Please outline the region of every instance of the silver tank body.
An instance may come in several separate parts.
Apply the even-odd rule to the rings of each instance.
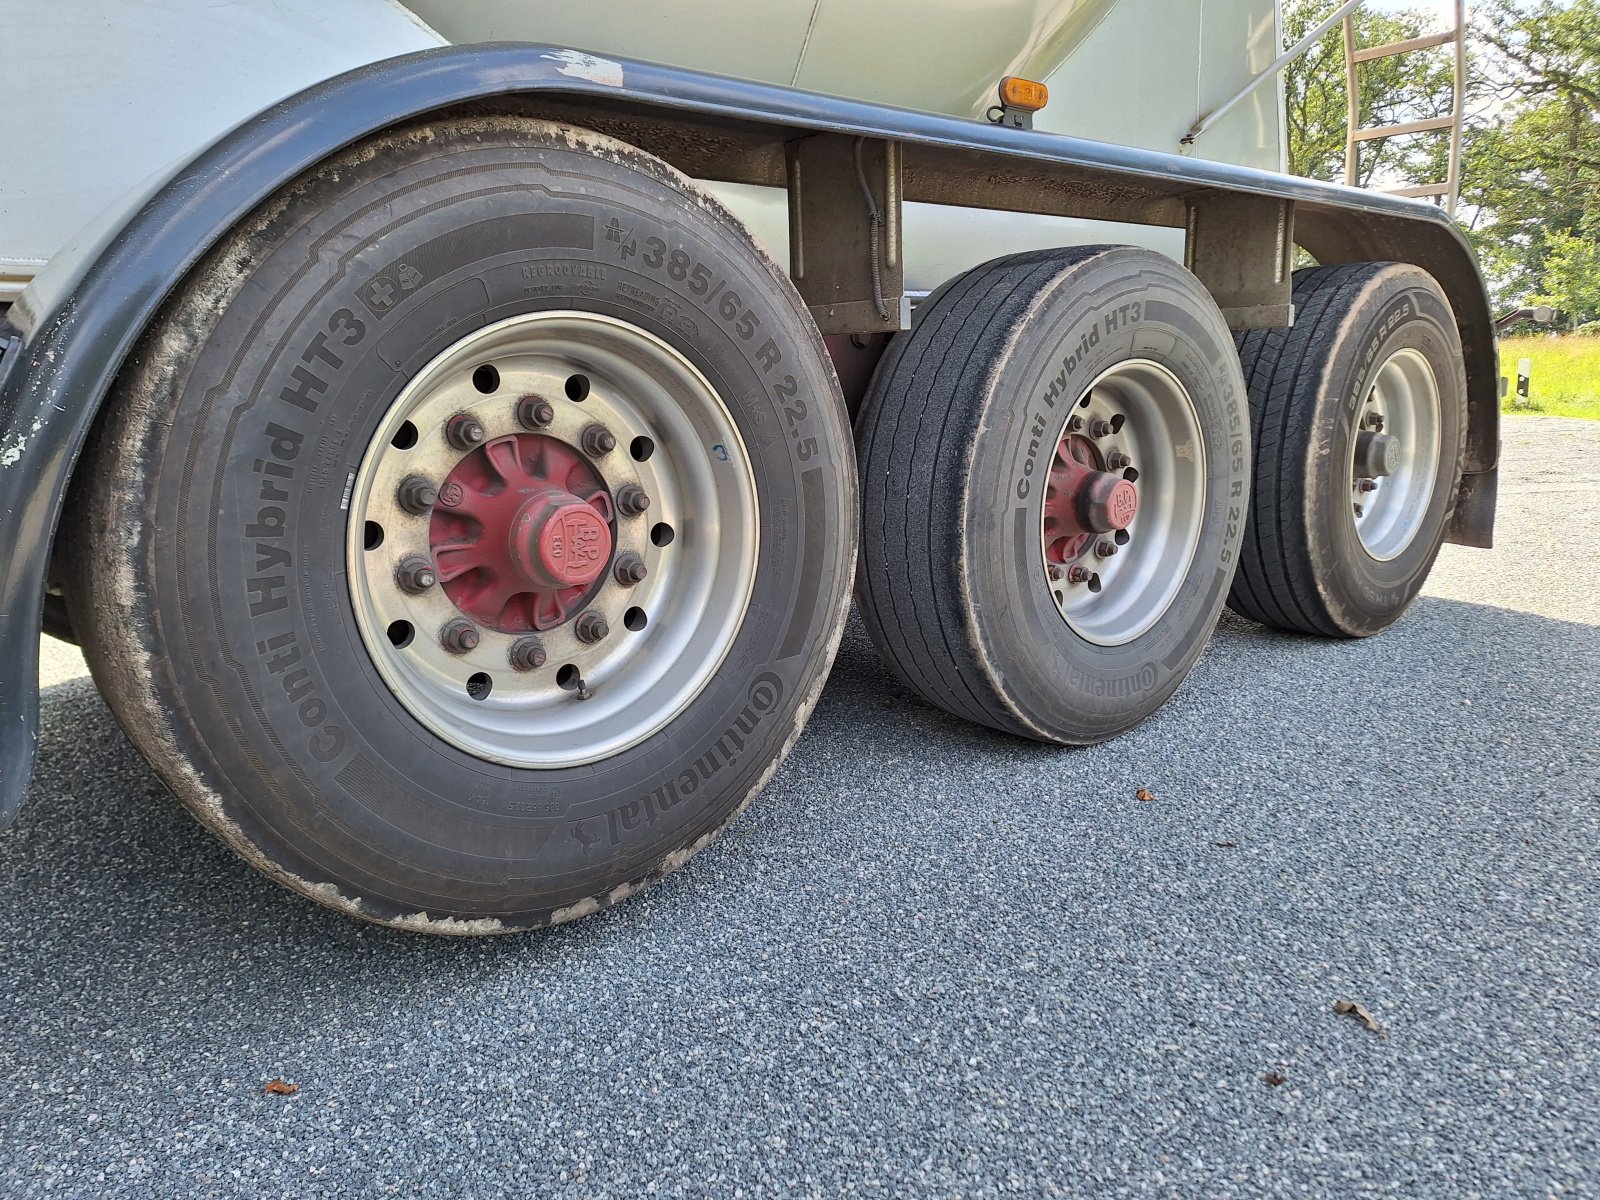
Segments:
[[[0,85],[14,119],[0,145],[0,303],[13,299],[54,257],[87,255],[184,161],[222,132],[292,92],[368,62],[442,44],[516,39],[552,43],[960,116],[982,117],[1001,75],[1020,74],[1048,82],[1052,101],[1036,122],[1040,128],[1174,153],[1194,119],[1228,98],[1276,57],[1281,40],[1276,0],[837,0],[698,0],[676,5],[654,0],[409,0],[290,0],[214,7],[205,0],[55,0],[0,0]],[[1126,241],[1181,254],[1181,232],[911,204],[904,222],[908,287],[925,291],[974,263],[1015,250],[1097,241]],[[1281,171],[1284,153],[1281,95],[1269,86],[1207,133],[1195,154],[1221,161]],[[782,262],[787,258],[784,196],[770,189],[714,185]]]

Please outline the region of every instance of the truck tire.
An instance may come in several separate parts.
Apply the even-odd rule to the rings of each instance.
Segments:
[[[856,543],[855,476],[848,421],[820,336],[786,277],[719,202],[662,162],[611,138],[528,118],[451,118],[388,132],[343,152],[265,203],[200,264],[143,340],[78,471],[74,620],[101,688],[138,748],[200,820],[259,869],[317,902],[378,923],[443,934],[491,933],[561,923],[619,900],[685,863],[751,801],[795,740],[820,691],[842,630]]]
[[[870,635],[897,680],[931,703],[982,725],[1049,742],[1087,744],[1113,737],[1148,716],[1179,687],[1207,641],[1224,600],[1242,527],[1248,482],[1248,426],[1242,379],[1223,316],[1193,275],[1161,255],[1124,246],[1028,252],[992,261],[951,280],[919,307],[914,329],[895,338],[875,377],[856,432],[863,482],[863,528],[857,599]]]
[[[1294,279],[1295,323],[1291,329],[1251,331],[1236,338],[1249,390],[1254,448],[1254,497],[1229,606],[1243,616],[1276,628],[1335,637],[1363,637],[1379,632],[1400,617],[1420,590],[1437,555],[1457,497],[1466,439],[1466,384],[1460,340],[1452,309],[1435,280],[1416,267],[1391,262],[1302,269]]]

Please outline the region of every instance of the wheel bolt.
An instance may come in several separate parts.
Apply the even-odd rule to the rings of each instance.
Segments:
[[[638,554],[630,552],[626,552],[618,556],[614,568],[614,575],[617,581],[626,586],[633,586],[643,581],[648,573],[648,569]]]
[[[1363,493],[1369,493],[1377,490],[1378,486],[1376,480],[1369,478],[1361,478],[1357,484],[1358,490]]]
[[[399,504],[405,511],[414,515],[425,515],[432,509],[438,499],[438,491],[429,480],[419,475],[412,475],[405,478],[398,487],[397,500]]]
[[[1088,427],[1090,436],[1097,439],[1109,436],[1116,431],[1111,422],[1103,418],[1091,418]]]
[[[446,651],[453,654],[465,654],[477,648],[480,643],[480,635],[478,629],[470,622],[460,617],[448,622],[441,631],[440,636],[441,644]]]
[[[587,454],[595,458],[602,457],[616,448],[616,438],[610,431],[598,424],[591,424],[582,431],[580,438],[582,447]]]
[[[1068,433],[1077,433],[1083,430],[1085,422],[1081,416],[1073,415],[1067,420],[1065,428]]]
[[[1364,424],[1368,427],[1376,431],[1381,431],[1385,423],[1385,419],[1382,414],[1374,412],[1368,414],[1365,419]]]
[[[1128,455],[1120,451],[1113,450],[1106,455],[1106,462],[1109,470],[1121,470],[1131,465],[1132,461]]]
[[[547,660],[545,649],[539,637],[520,637],[509,649],[508,659],[513,669],[522,672],[533,670],[543,666]]]
[[[1059,581],[1062,577],[1064,573],[1063,566],[1052,563],[1047,565],[1047,574],[1051,581]]]
[[[437,581],[435,568],[429,560],[419,555],[409,555],[402,559],[396,567],[396,582],[401,589],[411,594],[421,594],[434,586]]]
[[[1364,516],[1364,507],[1358,503],[1353,505],[1353,510],[1355,517],[1360,518]]]
[[[1080,566],[1071,567],[1067,573],[1068,583],[1079,584],[1087,582],[1091,578],[1091,573],[1086,569]]]
[[[1100,559],[1109,558],[1115,555],[1118,551],[1118,547],[1113,541],[1100,541],[1096,547],[1096,554]]]
[[[636,484],[625,484],[616,492],[615,501],[617,509],[625,516],[639,516],[651,505],[650,497]]]
[[[463,412],[451,417],[445,425],[446,440],[456,449],[462,451],[469,451],[482,444],[486,437],[486,431],[481,422],[472,414]]]
[[[530,395],[522,398],[518,403],[516,410],[516,419],[524,428],[535,429],[546,427],[553,422],[555,415],[554,407],[548,402],[535,395]]]
[[[603,615],[594,610],[587,610],[578,617],[575,623],[574,631],[579,640],[588,644],[598,643],[609,635],[609,626]]]

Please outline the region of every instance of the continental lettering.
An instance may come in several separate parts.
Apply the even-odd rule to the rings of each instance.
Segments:
[[[600,818],[611,846],[619,844],[625,834],[637,829],[654,825],[660,817],[692,799],[701,789],[742,757],[745,748],[760,725],[776,710],[784,695],[783,681],[775,674],[768,672],[756,677],[747,689],[745,703],[733,720],[694,762],[691,766],[651,791],[612,809]],[[596,818],[586,818],[571,824],[570,835],[587,847],[598,839],[587,825]]]
[[[1150,690],[1157,684],[1159,673],[1155,664],[1146,664],[1131,675],[1114,677],[1091,676],[1070,665],[1067,670],[1067,683],[1072,689],[1097,698],[1129,698]]]

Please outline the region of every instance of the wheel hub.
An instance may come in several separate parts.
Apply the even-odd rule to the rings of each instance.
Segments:
[[[402,388],[373,432],[351,488],[347,534],[348,582],[354,615],[372,662],[397,701],[436,737],[486,761],[539,769],[598,762],[650,737],[686,708],[720,669],[749,604],[759,550],[759,511],[753,473],[732,414],[707,379],[671,345],[630,323],[590,312],[550,311],[514,317],[469,333],[429,362]]]
[[[1066,563],[1082,554],[1094,536],[1124,530],[1132,523],[1138,512],[1138,492],[1133,483],[1120,475],[1103,470],[1101,454],[1088,439],[1070,433],[1059,442],[1051,469],[1044,504],[1044,528],[1047,562]]]
[[[1043,497],[1040,535],[1045,583],[1066,625],[1085,641],[1105,646],[1123,645],[1155,626],[1175,598],[1199,540],[1206,487],[1205,449],[1196,408],[1184,385],[1171,370],[1151,360],[1132,359],[1109,368],[1089,385],[1061,426]]]
[[[553,437],[525,433],[509,435],[484,444],[461,460],[441,487],[429,530],[430,547],[446,595],[469,618],[504,633],[547,631],[571,619],[608,565],[613,547],[613,506],[604,482],[575,448]]]
[[[1441,450],[1441,407],[1438,381],[1427,358],[1418,349],[1402,348],[1381,365],[1356,418],[1356,428],[1351,441],[1351,506],[1356,534],[1365,552],[1377,561],[1392,561],[1409,547],[1424,526],[1431,503]]]

